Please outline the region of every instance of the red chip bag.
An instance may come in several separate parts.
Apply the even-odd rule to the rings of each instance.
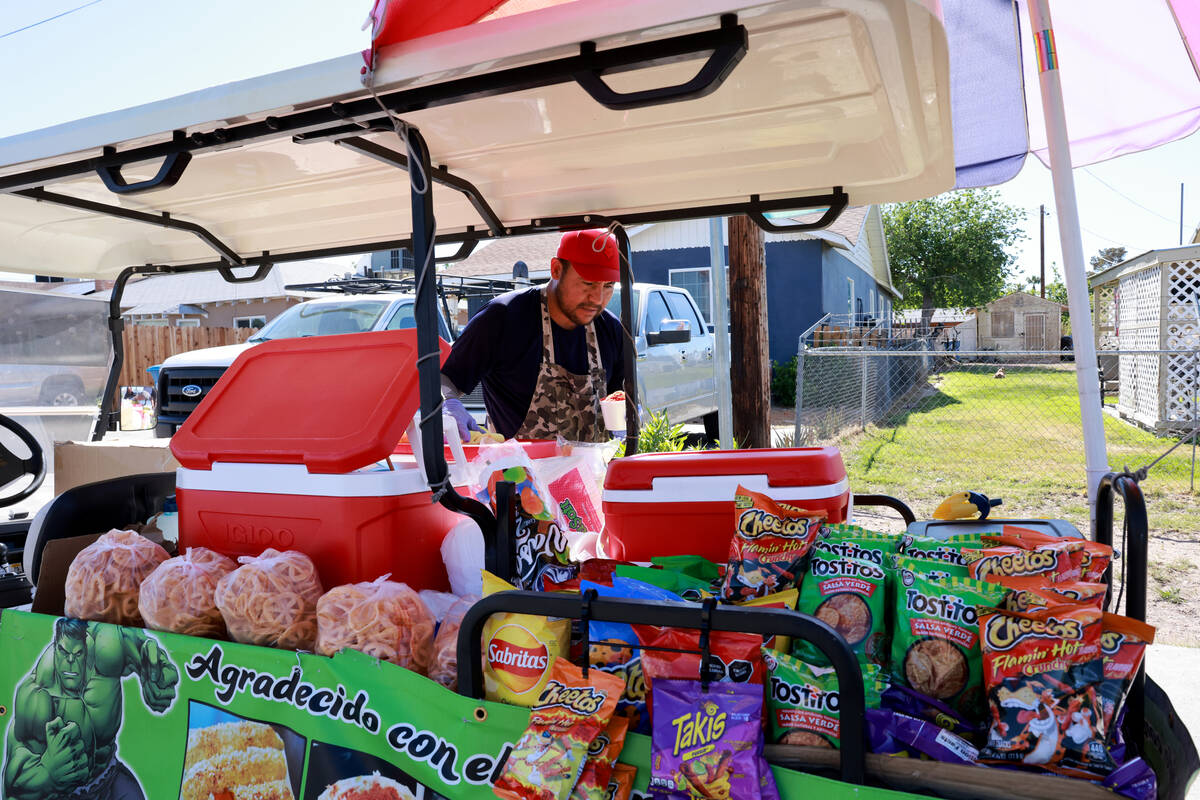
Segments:
[[[614,716],[606,729],[592,742],[588,752],[588,758],[583,770],[570,796],[572,800],[606,800],[610,781],[613,775],[615,762],[623,748],[630,721],[628,717]]]
[[[647,626],[635,626],[643,648],[642,663],[648,695],[654,679],[663,678],[686,680],[699,680],[701,667],[700,630],[669,628],[654,628]],[[707,676],[710,682],[763,683],[765,672],[761,656],[762,637],[756,634],[713,630],[710,634]],[[690,650],[696,652],[670,652],[675,650]],[[652,648],[670,648],[662,650]]]
[[[799,585],[806,569],[808,557],[825,517],[825,511],[806,511],[790,505],[777,502],[766,496],[738,486],[735,497],[735,532],[730,544],[729,561],[722,585],[722,598],[735,602],[768,595]]]
[[[529,725],[506,761],[500,777],[493,786],[494,794],[504,800],[567,800],[580,774],[591,744],[609,724],[625,685],[619,677],[597,670],[590,670],[587,678],[583,677],[582,670],[563,658],[556,658],[551,667],[549,678],[531,709]]]
[[[1053,606],[1065,604],[1084,604],[1103,611],[1103,604],[1108,588],[1107,584],[1073,581],[1054,583],[1044,576],[1019,577],[1009,576],[992,576],[991,581],[1010,589],[1005,606],[1008,610],[1019,611],[1026,611],[1032,608]]]
[[[1042,575],[1052,582],[1080,580],[1083,546],[1082,540],[1069,540],[1059,539],[1054,542],[1042,544],[1029,548],[1008,545],[978,549],[963,549],[962,555],[967,564],[970,577],[979,580],[988,580],[994,576],[1025,576]]]
[[[637,771],[636,767],[628,764],[618,763],[615,766],[607,788],[606,800],[630,800]]]
[[[1100,689],[1104,676],[1100,648],[1103,613],[1085,605],[1034,609],[1025,613],[994,609],[981,610],[979,620],[985,683],[992,722],[986,745],[980,750],[979,762],[1034,766],[1073,776],[1093,777],[1106,775],[1115,768],[1105,743],[1107,731]]]
[[[1083,548],[1080,566],[1081,573],[1079,579],[1086,582],[1096,582],[1101,580],[1113,557],[1113,550],[1110,546],[1082,538]],[[1027,547],[1061,540],[1061,538],[1047,533],[1018,526],[1005,525],[999,537],[989,534],[984,537],[990,540],[994,538],[1004,544],[1014,544],[1018,546]]]

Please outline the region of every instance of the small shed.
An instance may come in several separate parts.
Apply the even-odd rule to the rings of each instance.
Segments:
[[[1119,376],[1117,411],[1121,417],[1163,433],[1190,427],[1196,420],[1197,375],[1200,371],[1200,244],[1153,250],[1125,260],[1089,277],[1094,303],[1096,348],[1107,377],[1112,371],[1105,362],[1117,361]],[[1116,352],[1107,359],[1105,351]]]
[[[981,349],[1007,351],[1059,351],[1062,326],[1061,318],[1065,307],[1059,303],[1019,290],[1002,297],[977,310],[977,334],[978,344]]]

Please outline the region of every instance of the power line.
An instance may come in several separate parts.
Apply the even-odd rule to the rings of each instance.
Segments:
[[[82,5],[30,24],[10,31],[0,35],[0,39],[22,32],[70,14],[101,2],[103,0],[92,0]]]
[[[1083,171],[1109,189],[1132,204],[1153,215],[1170,223],[1175,224],[1179,221],[1160,214],[1129,197],[1093,173],[1090,169],[1085,167]]]

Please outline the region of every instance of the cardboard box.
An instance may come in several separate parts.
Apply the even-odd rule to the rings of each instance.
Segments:
[[[101,534],[88,535],[49,540],[46,544],[39,573],[37,587],[31,610],[38,613],[60,616],[64,613],[66,575],[73,560],[80,551],[97,540]]]
[[[147,439],[134,442],[109,441],[91,442],[54,442],[54,494],[60,495],[67,490],[81,485],[135,474],[161,472],[173,472],[180,466],[168,447],[170,439]]]

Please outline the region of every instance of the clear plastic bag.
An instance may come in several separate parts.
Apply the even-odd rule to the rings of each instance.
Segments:
[[[452,591],[454,595],[463,596],[470,594],[478,595],[482,593],[481,571],[485,565],[485,548],[483,535],[478,526],[472,519],[464,517],[446,534],[440,547],[440,551]]]
[[[440,623],[433,645],[433,659],[429,670],[428,677],[453,691],[457,691],[457,644],[459,632],[463,618],[468,609],[481,598],[477,596],[459,598],[449,609]]]
[[[183,555],[171,558],[158,565],[142,583],[139,599],[139,609],[147,627],[158,630],[211,638],[225,638],[226,626],[214,598],[216,587],[221,578],[235,570],[238,566],[232,559],[206,548],[196,547],[187,549]]]
[[[170,557],[164,548],[133,531],[113,529],[80,551],[68,569],[65,585],[65,614],[70,617],[129,626],[143,627],[143,620],[139,610],[139,592],[142,581],[160,564]]]
[[[427,674],[433,653],[434,618],[417,593],[406,584],[390,581],[386,575],[374,581],[343,585],[334,588],[321,597],[317,605],[317,652],[323,655],[332,655],[347,647],[422,674]]]
[[[238,560],[241,566],[219,580],[214,597],[232,639],[242,643],[298,650],[312,650],[316,640],[316,602],[324,593],[314,565],[309,557],[299,552],[268,549],[257,557],[242,556]]]

